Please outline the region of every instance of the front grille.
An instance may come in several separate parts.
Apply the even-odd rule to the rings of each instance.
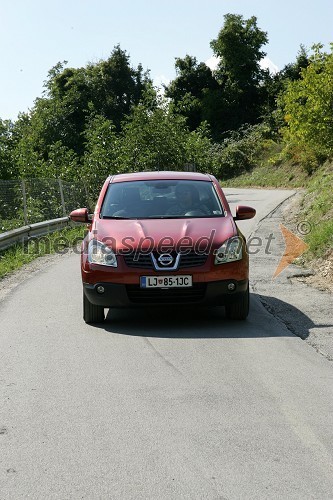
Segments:
[[[140,254],[130,253],[123,256],[125,263],[128,267],[134,268],[149,269],[154,270],[153,261],[152,263],[151,254],[146,254],[138,253]],[[187,253],[181,254],[178,270],[181,269],[191,267],[197,267],[202,266],[207,262],[208,254],[191,252]],[[169,267],[165,266],[165,270],[167,271]],[[155,253],[155,258],[159,255]]]
[[[148,269],[153,269],[153,266],[150,253],[149,254],[145,254],[139,253],[140,254],[130,253],[132,254],[123,255],[124,260],[126,265],[129,267],[141,268]]]
[[[181,288],[159,289],[141,289],[139,285],[127,285],[126,288],[129,300],[135,303],[152,303],[156,304],[175,303],[187,303],[198,302],[204,298],[206,290],[206,285],[204,282],[199,284],[195,284],[190,288]]]
[[[195,253],[196,252],[192,252],[188,254],[183,254],[181,255],[179,268],[195,267],[204,265],[206,263],[208,255],[203,253],[199,254]]]

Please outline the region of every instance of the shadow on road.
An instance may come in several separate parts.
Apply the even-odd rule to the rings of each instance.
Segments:
[[[312,328],[326,328],[333,327],[333,323],[324,323],[318,324],[313,322],[312,319],[297,308],[292,305],[274,297],[260,295],[260,299],[266,309],[276,318],[283,322],[291,332],[305,340],[309,335]]]
[[[128,309],[112,309],[108,311],[105,323],[95,326],[109,332],[126,335],[167,338],[241,338],[292,337],[296,334],[304,339],[309,335],[309,329],[317,326],[303,313],[289,304],[272,297],[260,297],[252,292],[250,313],[247,321],[231,321],[226,319],[223,307],[200,308],[196,307],[168,307]],[[281,317],[283,310],[288,311],[287,320]],[[294,318],[295,323],[291,324],[290,318]],[[276,310],[280,311],[277,315]]]

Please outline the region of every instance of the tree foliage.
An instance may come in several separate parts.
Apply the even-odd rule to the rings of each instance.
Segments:
[[[268,72],[264,75],[264,79],[262,83],[262,94],[263,98],[262,105],[262,120],[270,127],[272,137],[274,137],[278,140],[280,139],[280,135],[279,131],[284,123],[283,113],[281,112],[281,108],[278,104],[278,97],[284,93],[289,82],[292,81],[301,79],[302,70],[308,66],[309,62],[308,52],[303,45],[301,45],[295,61],[286,65],[283,69],[274,74]]]
[[[17,167],[14,160],[13,155],[13,146],[14,148],[12,132],[13,128],[13,123],[9,120],[2,120],[0,117],[0,179],[8,179],[16,177],[17,173]]]
[[[139,104],[123,127],[120,159],[121,169],[140,170],[170,170],[183,169],[186,164],[191,163],[201,170],[206,168],[207,158],[202,154],[210,144],[210,140],[207,136],[207,131],[202,129],[190,132],[186,124],[185,118],[172,112],[167,106],[165,101],[161,101],[159,106],[152,110],[148,110],[143,104]]]
[[[148,74],[143,72],[141,65],[137,69],[131,68],[128,54],[117,46],[107,60],[93,64],[89,64],[84,68],[65,68],[66,61],[59,63],[50,70],[45,85],[44,97],[36,99],[35,104],[23,128],[19,149],[27,151],[29,158],[33,157],[34,162],[48,162],[53,145],[57,144],[75,153],[78,157],[83,158],[85,152],[86,130],[92,116],[99,115],[112,122],[118,132],[120,131],[121,123],[126,115],[130,113],[132,107],[140,101],[144,92],[151,84]]]
[[[257,23],[257,18],[254,16],[246,20],[241,15],[231,14],[224,15],[224,24],[216,39],[212,40],[211,45],[215,55],[219,58],[218,68],[216,74],[217,78],[223,83],[227,80],[236,84],[243,90],[256,86],[262,81],[264,70],[261,69],[260,64],[261,59],[267,54],[260,49],[268,42],[267,33],[258,28]]]
[[[165,89],[165,98],[160,98],[153,85],[148,72],[144,72],[141,65],[133,69],[127,52],[116,46],[108,59],[79,68],[69,68],[66,61],[57,63],[48,73],[42,97],[37,98],[31,111],[20,115],[15,123],[0,120],[0,178],[35,177],[61,178],[67,181],[82,180],[87,188],[96,186],[110,173],[143,170],[183,169],[186,165],[224,177],[233,176],[252,167],[267,136],[267,127],[276,138],[280,131],[296,161],[307,161],[307,169],[311,171],[320,159],[332,156],[333,148],[333,55],[322,52],[322,46],[316,46],[310,58],[302,45],[295,61],[274,76],[261,68],[260,61],[264,55],[263,46],[268,42],[267,33],[258,28],[256,16],[246,19],[236,14],[227,14],[221,29],[211,45],[218,62],[217,68],[213,71],[204,63],[189,55],[175,60],[176,77]]]
[[[166,97],[171,98],[175,112],[186,117],[190,130],[195,130],[204,119],[204,106],[203,101],[205,93],[218,88],[218,83],[214,77],[209,67],[204,63],[198,63],[196,58],[186,55],[184,59],[176,58],[175,66],[176,70],[176,77],[166,89]]]
[[[246,123],[253,124],[258,122],[262,113],[262,104],[265,99],[265,88],[262,84],[268,72],[260,67],[260,61],[266,55],[262,48],[268,41],[267,34],[257,26],[257,18],[253,16],[246,20],[241,15],[227,14],[224,18],[224,24],[216,39],[210,43],[215,55],[219,60],[218,67],[215,75],[221,86],[221,94],[222,104],[221,108],[222,130],[226,130],[230,122],[230,129],[234,130]]]
[[[258,28],[255,16],[245,21],[241,15],[227,14],[224,18],[224,24],[216,39],[212,40],[211,46],[219,62],[217,70],[213,72],[203,63],[198,63],[195,57],[187,56],[183,59],[176,59],[176,77],[166,89],[166,95],[171,98],[175,107],[175,111],[187,118],[187,122],[191,130],[196,129],[203,120],[209,122],[214,140],[221,141],[225,133],[231,130],[235,130],[245,123],[257,123],[261,117],[266,90],[263,84],[267,71],[261,69],[260,61],[265,54],[261,49],[268,41],[266,33]]]
[[[118,172],[118,160],[120,145],[120,140],[112,121],[100,115],[94,115],[89,121],[86,127],[85,134],[85,150],[82,163],[79,173],[79,177],[85,180],[86,186],[90,188],[93,187],[92,191],[95,191],[95,186],[100,184],[102,179],[110,175]]]
[[[301,152],[301,161],[305,155],[312,159],[307,167],[310,171],[314,167],[313,156],[320,160],[331,157],[333,153],[333,52],[327,53],[322,51],[323,46],[319,44],[313,47],[313,52],[306,67],[301,70],[301,79],[288,82],[286,90],[280,97],[279,102],[284,114],[284,118],[287,125],[282,131],[284,138],[294,150]]]

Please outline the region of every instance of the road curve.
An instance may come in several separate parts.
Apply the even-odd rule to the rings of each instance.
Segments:
[[[170,499],[328,499],[333,497],[333,366],[266,311],[256,294],[252,293],[251,311],[247,322],[232,322],[225,319],[223,309],[160,309],[152,311],[111,311],[103,327],[89,326],[82,322],[79,257],[74,254],[63,257],[25,281],[0,303],[0,499]],[[257,209],[257,219],[242,222],[241,229],[248,235],[253,232],[258,222],[293,192],[287,191],[228,189],[227,193],[231,204],[247,204]]]

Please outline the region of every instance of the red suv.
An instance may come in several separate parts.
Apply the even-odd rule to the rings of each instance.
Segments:
[[[245,240],[234,220],[250,219],[256,214],[253,208],[242,206],[236,207],[236,217],[232,216],[227,200],[218,182],[212,175],[186,172],[143,172],[110,176],[103,185],[93,216],[89,216],[87,208],[75,209],[70,215],[72,221],[89,223],[89,230],[82,246],[81,266],[83,286],[83,318],[88,323],[95,323],[104,321],[104,308],[133,307],[188,304],[201,305],[224,305],[229,319],[246,319],[249,308],[249,261]]]

